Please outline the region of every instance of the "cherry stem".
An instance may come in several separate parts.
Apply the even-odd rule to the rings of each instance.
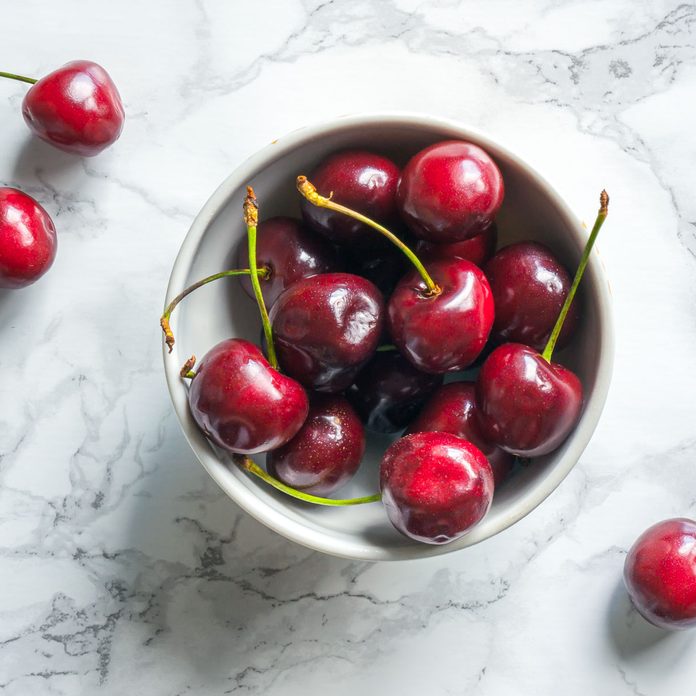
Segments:
[[[251,275],[252,271],[249,269],[234,269],[216,273],[201,280],[188,287],[173,299],[166,308],[160,320],[160,324],[165,335],[165,341],[171,353],[175,344],[174,336],[169,321],[172,313],[176,306],[188,295],[199,288],[209,283],[222,278],[246,275]],[[257,269],[256,274],[262,278],[266,278],[271,274],[267,268]]]
[[[568,294],[560,311],[559,315],[543,352],[542,356],[548,363],[550,361],[565,320],[583,275],[589,259],[589,257],[599,232],[607,216],[608,212],[609,197],[605,189],[601,191],[600,198],[600,208],[592,230],[584,248],[580,262]]]
[[[435,296],[441,294],[441,289],[433,280],[415,253],[398,237],[383,226],[358,212],[344,206],[331,200],[333,193],[326,197],[319,194],[315,186],[303,175],[299,175],[296,180],[297,189],[311,204],[341,213],[363,223],[379,232],[388,239],[404,253],[418,271],[427,287],[427,296]]]
[[[31,84],[36,84],[37,80],[32,78],[16,74],[5,72],[0,71],[0,77],[8,78],[11,79]]]
[[[247,227],[249,259],[251,274],[251,282],[261,317],[267,348],[269,362],[273,368],[278,369],[279,365],[275,349],[271,325],[258,278],[256,245],[257,239],[258,209],[258,203],[252,187],[247,185],[247,194],[243,206],[244,221]]]
[[[390,344],[384,344],[377,347],[376,352],[389,352],[396,351],[397,349],[396,345]]]
[[[318,505],[331,506],[349,506],[380,501],[381,497],[380,493],[369,496],[347,499],[334,499],[316,496],[297,490],[286,485],[274,478],[247,456],[239,455],[234,455],[233,458],[238,465],[246,471],[258,477],[276,489],[302,501]]]
[[[193,379],[197,373],[192,369],[196,363],[196,359],[195,355],[193,355],[185,362],[180,371],[180,377],[183,379]]]

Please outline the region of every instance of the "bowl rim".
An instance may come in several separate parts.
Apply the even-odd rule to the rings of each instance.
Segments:
[[[592,437],[607,399],[611,379],[614,356],[614,333],[610,288],[595,244],[587,269],[596,280],[598,313],[597,320],[602,343],[591,399],[585,402],[582,420],[572,435],[573,440],[554,467],[523,497],[514,503],[487,534],[476,534],[477,527],[456,541],[445,545],[423,545],[385,548],[351,539],[341,539],[313,530],[296,520],[290,519],[239,482],[216,455],[190,414],[186,388],[179,375],[180,362],[176,344],[171,355],[163,341],[162,346],[167,387],[182,431],[198,460],[225,493],[256,520],[290,540],[316,551],[354,560],[410,560],[446,554],[476,544],[505,530],[530,513],[554,491],[572,470]],[[501,154],[519,166],[548,197],[559,212],[575,229],[580,240],[588,235],[573,211],[544,177],[507,147],[480,130],[466,126],[454,120],[416,112],[388,111],[344,115],[295,129],[268,144],[247,158],[230,173],[209,198],[191,224],[174,262],[166,292],[165,307],[185,286],[192,261],[207,229],[239,187],[253,180],[254,174],[303,143],[329,134],[366,126],[405,127],[450,131],[461,139],[470,139],[492,152]]]

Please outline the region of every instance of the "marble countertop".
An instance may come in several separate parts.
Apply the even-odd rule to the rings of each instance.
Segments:
[[[632,613],[619,581],[625,550],[646,526],[667,516],[696,516],[696,369],[696,198],[692,193],[696,140],[696,8],[693,3],[654,1],[260,0],[254,3],[201,0],[100,2],[21,0],[3,8],[2,69],[39,76],[72,58],[90,58],[106,66],[123,94],[128,123],[119,144],[95,159],[77,160],[29,138],[19,112],[25,84],[0,83],[0,183],[21,187],[44,203],[60,231],[59,257],[49,276],[25,291],[0,293],[0,692],[9,696],[33,694],[355,694],[523,696],[685,696],[696,682],[696,633],[662,634]],[[595,437],[573,473],[542,506],[505,533],[474,548],[428,561],[370,565],[322,556],[288,542],[249,518],[218,490],[195,460],[179,429],[164,385],[158,320],[171,263],[193,217],[219,182],[245,157],[275,137],[308,122],[366,110],[424,110],[488,130],[542,171],[583,219],[594,216],[597,191],[605,185],[612,197],[611,216],[599,243],[615,298],[617,357],[610,399]]]

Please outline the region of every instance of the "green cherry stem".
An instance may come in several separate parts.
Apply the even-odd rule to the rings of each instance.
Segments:
[[[251,273],[251,281],[261,317],[267,348],[269,363],[275,369],[279,368],[278,360],[276,354],[270,321],[263,297],[257,273],[257,257],[256,250],[258,215],[258,203],[252,187],[247,185],[247,194],[243,206],[244,221],[247,228],[249,256],[249,262]]]
[[[550,361],[565,320],[587,265],[589,257],[599,232],[607,216],[608,212],[609,197],[605,189],[601,191],[600,198],[600,208],[592,230],[586,244],[578,267],[568,294],[560,311],[559,315],[543,352],[542,356],[548,363]]]
[[[166,308],[160,320],[160,324],[165,335],[165,341],[171,353],[175,344],[174,336],[169,321],[172,313],[176,306],[188,295],[199,288],[209,283],[222,278],[247,275],[251,275],[252,271],[249,269],[234,269],[216,273],[201,280],[188,287],[173,299]],[[269,273],[267,268],[256,269],[256,275],[262,278],[268,277]]]
[[[247,456],[239,455],[233,455],[234,462],[244,470],[256,476],[278,490],[300,500],[314,504],[328,506],[349,506],[367,503],[376,502],[381,499],[381,495],[379,494],[357,498],[345,499],[334,499],[315,496],[292,488],[284,484],[270,475]]]
[[[388,239],[404,253],[418,271],[427,287],[427,296],[435,296],[441,294],[441,289],[433,280],[415,253],[402,241],[385,227],[358,212],[344,206],[331,200],[331,194],[327,197],[320,195],[313,184],[303,175],[297,176],[296,185],[298,190],[311,204],[341,213],[363,223],[379,232]]]
[[[0,71],[0,77],[11,79],[23,82],[30,84],[34,84],[38,81],[32,78],[16,74],[5,72]]]

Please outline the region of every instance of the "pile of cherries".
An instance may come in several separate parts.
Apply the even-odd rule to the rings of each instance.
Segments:
[[[173,308],[191,290],[224,276],[237,275],[246,293],[258,302],[264,328],[264,350],[236,337],[216,345],[193,371],[193,358],[182,372],[190,380],[189,401],[192,414],[207,437],[269,483],[307,501],[338,505],[381,499],[392,524],[405,535],[424,543],[441,544],[461,537],[489,511],[495,489],[509,477],[516,457],[528,459],[548,454],[561,445],[580,418],[583,400],[582,383],[571,371],[550,360],[554,347],[570,341],[579,319],[573,299],[591,247],[607,212],[608,197],[603,191],[600,213],[574,282],[550,249],[536,242],[516,243],[496,251],[496,217],[504,198],[504,180],[494,160],[475,143],[444,140],[415,153],[402,170],[387,157],[361,150],[341,151],[322,161],[310,179],[299,175],[297,185],[302,197],[302,220],[279,216],[257,223],[258,205],[251,188],[244,207],[249,239],[238,250],[238,268],[204,279],[175,299],[162,318],[168,343],[174,345],[169,320]],[[386,450],[380,468],[380,496],[343,500],[326,498],[353,477],[363,459],[366,429],[380,433],[405,433]],[[446,376],[480,366],[476,380],[443,381]],[[266,451],[266,472],[245,456]]]

